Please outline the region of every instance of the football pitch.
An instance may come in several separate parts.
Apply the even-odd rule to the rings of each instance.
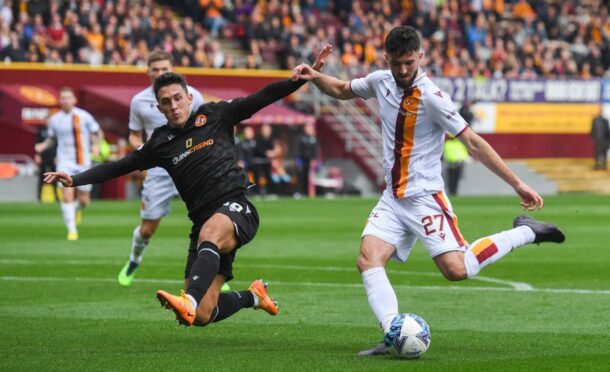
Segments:
[[[451,283],[442,277],[419,242],[405,265],[392,262],[387,271],[397,293],[401,311],[421,315],[431,327],[432,343],[427,353],[419,360],[398,360],[388,356],[358,357],[356,352],[380,343],[382,335],[369,308],[355,264],[361,230],[377,199],[254,200],[261,216],[261,227],[253,242],[239,250],[234,267],[233,289],[245,289],[253,279],[263,278],[270,283],[270,294],[280,302],[280,314],[276,317],[248,308],[220,323],[203,328],[178,326],[172,313],[161,309],[154,296],[158,288],[177,293],[182,286],[190,224],[181,201],[173,202],[173,213],[164,220],[149,246],[137,278],[129,289],[118,286],[116,276],[129,256],[131,233],[139,221],[139,202],[93,202],[85,212],[78,242],[68,242],[58,205],[20,204],[0,204],[0,370],[208,370],[231,371],[370,370],[492,371],[501,370],[608,370],[610,363],[610,197],[579,195],[546,197],[544,210],[531,215],[560,224],[568,238],[563,245],[526,246],[483,270],[477,279]],[[462,233],[468,241],[508,228],[521,209],[516,198],[477,198],[453,197],[452,201]]]

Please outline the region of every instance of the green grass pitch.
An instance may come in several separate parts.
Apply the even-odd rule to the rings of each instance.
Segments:
[[[368,370],[429,370],[433,371],[560,370],[609,370],[610,362],[610,197],[578,195],[545,198],[546,208],[532,215],[561,225],[568,239],[563,245],[526,246],[482,271],[480,278],[457,283],[444,280],[419,242],[405,265],[391,263],[387,269],[398,296],[401,311],[419,314],[430,324],[433,339],[429,350],[420,360],[397,360],[387,356],[362,358],[355,353],[380,342],[382,335],[371,312],[355,264],[362,227],[377,199],[291,200],[255,201],[261,216],[261,227],[255,240],[238,252],[233,289],[243,289],[254,279],[263,278],[270,283],[270,292],[280,303],[280,316],[272,317],[263,312],[245,309],[225,321],[203,328],[179,328],[172,314],[160,308],[154,295],[157,288],[176,292],[181,288],[190,225],[181,201],[173,202],[173,213],[165,219],[149,247],[136,280],[130,288],[119,287],[115,278],[128,257],[132,229],[139,223],[138,202],[94,202],[85,212],[78,242],[68,242],[58,205],[0,204],[0,370],[12,371],[25,370],[208,370],[231,371]],[[452,199],[462,232],[469,241],[509,227],[520,209],[516,198],[473,198],[457,197]]]

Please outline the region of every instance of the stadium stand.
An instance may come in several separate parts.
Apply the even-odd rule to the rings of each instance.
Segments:
[[[610,20],[607,1],[502,0],[440,1],[412,0],[354,1],[300,0],[191,0],[179,2],[143,0],[91,1],[58,0],[54,1],[21,1],[3,0],[0,13],[0,54],[3,60],[57,63],[73,63],[123,65],[141,65],[149,51],[159,47],[171,52],[179,66],[203,67],[250,68],[269,67],[290,68],[316,54],[320,47],[329,42],[337,46],[340,62],[349,76],[360,76],[384,66],[381,46],[386,33],[397,24],[411,24],[421,30],[424,47],[428,54],[427,70],[434,76],[498,77],[527,79],[567,77],[585,79],[610,75]],[[242,52],[235,48],[236,44],[242,46]]]
[[[606,92],[608,83],[597,78],[610,78],[610,5],[607,0],[385,0],[375,1],[353,0],[185,0],[180,2],[165,0],[0,0],[0,59],[5,62],[45,62],[49,68],[74,69],[74,65],[64,67],[58,66],[63,64],[100,65],[144,65],[147,54],[155,48],[161,48],[173,54],[176,66],[217,68],[288,69],[305,60],[311,60],[326,43],[335,45],[334,57],[327,62],[326,71],[345,80],[385,67],[382,45],[388,31],[399,24],[409,24],[419,28],[427,56],[424,67],[438,81],[467,80],[481,83],[499,78],[510,80],[572,80],[574,84],[598,95],[594,100],[569,97],[541,99],[536,103],[573,102],[607,105]],[[323,138],[334,138],[322,144],[326,154],[340,158],[351,157],[375,184],[383,183],[379,159],[379,125],[374,107],[365,102],[345,103],[319,97],[313,89],[305,88],[285,102],[292,107],[316,116]],[[582,123],[569,123],[572,128],[568,132],[558,126],[548,133],[495,133],[491,130],[488,138],[504,156],[515,157],[584,157],[589,139]],[[565,144],[561,154],[550,151],[567,138],[575,151],[567,151]],[[591,109],[582,104],[568,109],[584,118]],[[518,155],[508,144],[516,141],[521,145]],[[478,94],[473,100],[501,102]],[[454,95],[454,100],[459,106],[465,97]],[[244,72],[257,77],[269,72]],[[214,84],[208,76],[205,85],[210,89]],[[529,92],[533,81],[522,86]],[[507,99],[505,103],[529,101]],[[523,149],[540,149],[538,154]],[[84,99],[88,88],[83,87]]]

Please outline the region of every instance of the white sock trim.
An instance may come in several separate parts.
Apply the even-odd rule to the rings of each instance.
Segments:
[[[472,251],[468,250],[464,252],[464,263],[466,270],[468,279],[469,278],[471,278],[477,275],[480,271],[480,266],[476,257]]]
[[[186,296],[189,300],[191,303],[191,304],[195,310],[197,309],[197,305],[198,305],[196,301],[191,295],[187,294],[186,295]]]

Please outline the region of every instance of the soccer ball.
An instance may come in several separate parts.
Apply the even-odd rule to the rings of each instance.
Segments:
[[[384,342],[389,348],[390,353],[397,357],[402,358],[411,359],[418,358],[426,352],[431,342],[431,336],[429,327],[423,318],[414,314],[405,313],[397,315],[392,322],[389,331],[385,334]]]

